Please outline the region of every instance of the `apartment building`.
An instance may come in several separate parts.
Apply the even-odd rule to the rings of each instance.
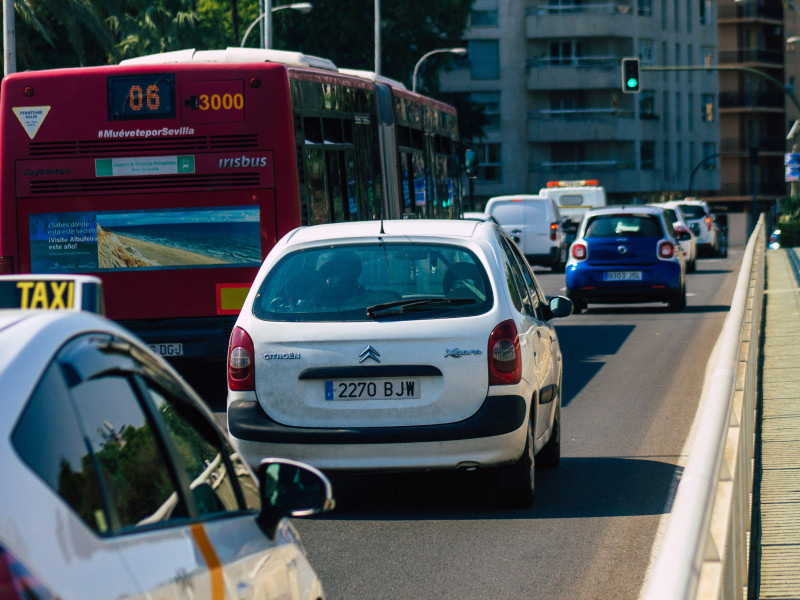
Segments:
[[[744,212],[750,215],[770,210],[777,200],[787,194],[783,163],[784,153],[792,148],[786,137],[795,119],[799,118],[794,91],[799,49],[790,36],[800,35],[797,12],[779,0],[754,0],[750,1],[718,0],[719,67],[734,67],[738,70],[720,71],[720,120],[721,188],[711,193],[708,199],[721,211]],[[769,79],[750,72],[738,69],[753,69],[764,73]]]
[[[718,63],[717,7],[714,0],[618,0],[604,3],[575,0],[476,0],[465,40],[468,56],[440,75],[441,92],[465,94],[472,101],[482,106],[489,121],[483,138],[473,140],[478,154],[479,176],[474,185],[473,208],[481,208],[488,197],[501,194],[538,191],[547,181],[597,179],[606,189],[611,202],[647,202],[721,190],[719,72],[714,70],[648,70],[647,67],[714,65]],[[642,65],[640,93],[622,93],[621,58],[639,57]]]

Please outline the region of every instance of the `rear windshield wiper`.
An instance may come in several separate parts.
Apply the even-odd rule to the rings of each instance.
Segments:
[[[455,306],[469,304],[474,304],[477,300],[470,298],[445,298],[432,297],[428,298],[420,298],[401,300],[378,304],[367,307],[366,311],[368,317],[373,318],[379,316],[378,312],[385,316],[392,314],[400,314],[410,312],[430,310],[444,306]]]

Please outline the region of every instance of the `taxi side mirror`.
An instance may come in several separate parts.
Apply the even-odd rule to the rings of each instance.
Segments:
[[[262,509],[258,518],[261,525],[271,530],[282,517],[304,517],[331,510],[335,507],[331,482],[322,472],[310,465],[295,460],[279,458],[269,458],[262,460],[257,471]]]

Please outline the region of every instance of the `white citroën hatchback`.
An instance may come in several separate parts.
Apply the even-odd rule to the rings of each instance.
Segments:
[[[555,467],[560,457],[562,357],[552,318],[570,315],[572,304],[559,295],[547,301],[517,245],[493,222],[461,220],[398,220],[331,224],[299,228],[286,235],[267,256],[244,303],[230,339],[228,358],[228,426],[234,445],[251,464],[274,454],[302,460],[324,470],[495,469],[503,504],[525,506],[534,500],[534,465]]]

